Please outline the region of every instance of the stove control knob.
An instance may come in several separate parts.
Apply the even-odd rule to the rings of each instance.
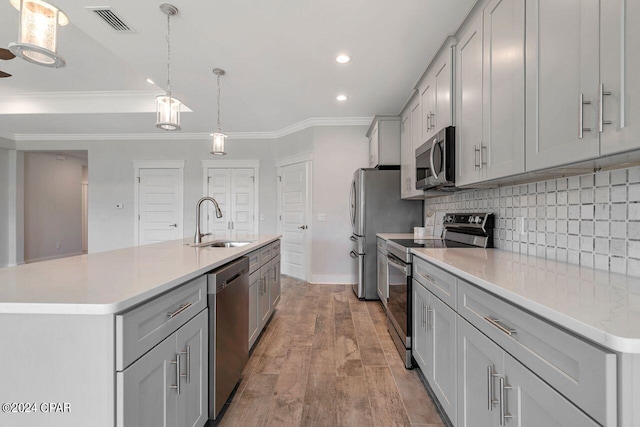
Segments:
[[[482,223],[482,218],[480,216],[476,216],[475,221],[478,224]]]
[[[469,224],[470,223],[473,223],[474,221],[474,217],[470,215],[468,219]]]
[[[453,216],[449,216],[451,215],[445,217],[445,222],[451,223],[452,221],[453,223],[454,218],[453,220]]]

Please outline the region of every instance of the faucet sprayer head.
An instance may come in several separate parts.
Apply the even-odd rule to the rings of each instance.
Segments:
[[[216,217],[218,218],[222,218],[223,216],[221,211],[218,205],[216,203],[215,205]]]

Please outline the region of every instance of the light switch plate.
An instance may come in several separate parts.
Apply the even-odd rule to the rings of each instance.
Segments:
[[[326,213],[318,213],[317,218],[318,218],[318,222],[326,222]]]

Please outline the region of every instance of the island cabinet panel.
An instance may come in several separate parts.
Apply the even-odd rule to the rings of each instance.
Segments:
[[[45,426],[50,427],[113,427],[115,423],[115,376],[113,368],[115,364],[113,315],[19,314],[0,314],[0,403],[34,403],[37,412],[24,413],[0,412],[0,426],[15,427]],[[68,409],[60,408],[63,412],[51,413],[47,408],[47,402],[66,404]]]
[[[136,427],[201,427],[206,424],[208,411],[208,348],[207,344],[208,332],[208,310],[204,310],[189,322],[167,338],[122,372],[117,372],[117,427],[138,426]]]
[[[116,315],[116,370],[122,370],[183,325],[196,314],[207,307],[207,285],[205,276],[201,276],[165,294],[124,313]]]
[[[252,273],[249,277],[249,348],[252,347],[260,333],[258,315],[258,303],[260,291],[260,274],[259,270]]]
[[[604,425],[611,426],[616,425],[617,400],[616,379],[616,354],[601,349],[478,288],[459,279],[458,290],[458,313],[548,383],[575,403],[595,419]]]
[[[274,312],[281,297],[281,257],[280,253],[281,243],[280,239],[270,244],[262,247],[248,254],[251,272],[249,279],[249,348],[253,347],[265,326]]]
[[[281,257],[279,254],[270,261],[270,276],[269,296],[271,308],[271,311],[275,310],[276,307],[281,297]]]

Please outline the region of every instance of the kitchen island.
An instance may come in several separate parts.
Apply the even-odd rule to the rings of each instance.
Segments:
[[[126,371],[137,365],[152,366],[155,340],[167,336],[157,347],[176,347],[181,340],[180,331],[192,332],[185,340],[198,339],[192,345],[195,361],[205,368],[199,374],[206,374],[206,362],[195,346],[205,351],[208,338],[206,328],[206,273],[249,253],[261,253],[257,249],[267,248],[281,236],[261,235],[235,239],[251,242],[243,246],[227,248],[190,247],[191,239],[180,240],[61,259],[0,269],[0,349],[0,425],[16,427],[41,425],[70,427],[127,425],[126,415],[117,404],[121,399]],[[155,387],[147,395],[151,400],[137,402],[141,408],[168,411],[165,425],[190,425],[191,419],[206,420],[207,409],[202,398],[195,402],[171,400],[182,392],[180,399],[188,399],[191,394],[206,393],[206,378],[191,377],[188,365],[181,367],[182,391],[176,383],[182,350],[173,348],[173,359],[159,363],[160,374],[154,376],[152,371],[137,384],[142,387]],[[143,383],[144,378],[166,379],[175,390],[164,389],[151,381]],[[158,394],[165,397],[165,408],[148,408],[156,403]]]

